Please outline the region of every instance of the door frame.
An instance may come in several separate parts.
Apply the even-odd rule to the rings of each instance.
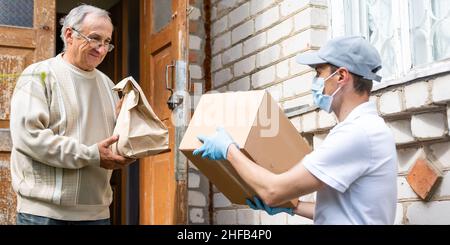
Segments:
[[[189,0],[173,0],[178,2],[174,10],[172,19],[175,20],[174,27],[174,31],[173,45],[177,48],[174,54],[175,60],[174,93],[184,94],[188,89],[188,62],[189,44],[188,42],[189,24],[187,12],[189,5]],[[174,165],[176,182],[176,195],[175,200],[177,209],[175,213],[174,224],[188,224],[188,218],[187,175],[188,164],[187,160],[181,153],[178,148],[186,129],[185,123],[181,123],[174,122],[174,125],[181,125],[179,126],[174,126],[174,136],[175,140],[174,145]],[[151,39],[151,35],[152,25],[151,18],[145,18],[151,14],[150,3],[151,0],[140,0],[140,7],[141,11],[140,18],[140,83],[145,83],[150,81],[150,58],[148,58],[152,52]],[[188,111],[185,103],[173,111],[172,116],[172,120],[177,120],[177,118],[184,118]],[[144,168],[139,168],[140,172],[144,171]],[[140,189],[145,187],[139,186]]]

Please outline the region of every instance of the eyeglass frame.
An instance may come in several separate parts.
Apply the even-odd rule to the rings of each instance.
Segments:
[[[97,49],[104,46],[108,46],[107,51],[107,52],[111,52],[114,48],[114,45],[110,43],[106,44],[105,44],[101,41],[88,37],[87,36],[83,34],[79,31],[73,28],[69,28],[74,31],[79,35],[85,39],[92,48],[92,44],[94,43],[96,50]],[[97,44],[96,46],[95,44],[96,42]]]

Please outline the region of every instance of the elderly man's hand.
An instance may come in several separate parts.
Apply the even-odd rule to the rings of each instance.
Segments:
[[[102,168],[109,169],[119,169],[123,168],[127,166],[135,161],[135,159],[126,158],[119,155],[114,154],[111,149],[110,146],[116,142],[118,141],[119,137],[117,136],[113,136],[99,143],[97,143],[100,155],[100,165]]]
[[[235,144],[239,148],[238,146],[225,130],[224,128],[218,127],[215,134],[209,137],[200,135],[196,137],[204,144],[200,148],[196,149],[193,153],[195,155],[202,154],[202,158],[207,158],[213,160],[224,160],[227,158],[227,154],[228,148],[231,144]]]

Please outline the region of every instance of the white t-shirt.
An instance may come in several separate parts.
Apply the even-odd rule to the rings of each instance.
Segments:
[[[353,110],[344,121],[335,126],[321,145],[311,153],[304,158],[303,163],[306,169],[312,174],[326,184],[317,194],[314,222],[316,224],[393,224],[395,218],[397,195],[396,179],[397,175],[397,158],[394,137],[382,118],[378,116],[374,102],[368,102],[360,105]]]

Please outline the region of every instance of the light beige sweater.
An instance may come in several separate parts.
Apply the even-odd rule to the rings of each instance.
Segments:
[[[115,120],[114,110],[118,97],[111,89],[114,85],[108,77],[99,71],[85,72],[68,63],[59,56],[32,65],[26,68],[18,80],[11,102],[11,133],[13,144],[11,159],[11,169],[13,189],[18,193],[18,202],[17,211],[56,219],[76,221],[81,220],[93,220],[109,218],[109,206],[112,200],[112,191],[109,183],[112,171],[101,168],[97,143],[111,136],[114,128]]]

